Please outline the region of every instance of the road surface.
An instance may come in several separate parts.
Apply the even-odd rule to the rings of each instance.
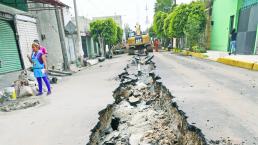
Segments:
[[[224,139],[231,140],[236,143],[244,142],[248,145],[258,143],[258,73],[240,68],[236,68],[210,61],[175,55],[161,52],[162,53],[154,53],[157,66],[157,73],[159,73],[164,83],[170,90],[175,97],[175,100],[188,117],[188,121],[202,130],[207,139],[218,140]],[[112,92],[117,87],[119,82],[115,80],[116,77],[129,62],[129,58],[126,54],[86,69],[72,76],[67,78],[54,87],[53,94],[47,97],[42,97],[43,104],[36,107],[9,113],[0,113],[0,144],[7,145],[85,145],[88,141],[91,129],[96,125],[99,111],[105,108],[107,104],[112,103]]]
[[[258,144],[258,72],[256,72],[244,69],[232,67],[207,60],[202,60],[190,57],[179,56],[165,52],[163,53],[155,53],[155,61],[157,64],[157,70],[162,79],[163,82],[176,98],[175,99],[181,109],[189,116],[188,121],[202,130],[207,139],[218,140],[224,139],[230,140],[234,143],[240,143],[245,142],[245,144],[250,145],[255,143]]]
[[[98,120],[98,112],[106,107],[106,105],[113,102],[112,91],[117,87],[119,82],[114,79],[121,72],[128,60],[128,55],[116,58],[86,69],[66,79],[61,83],[55,86],[52,95],[43,97],[45,103],[43,105],[33,108],[7,113],[0,113],[0,145],[84,145],[88,142],[90,131],[96,124]]]

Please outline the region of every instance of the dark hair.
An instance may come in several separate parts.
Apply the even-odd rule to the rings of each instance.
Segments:
[[[39,40],[36,39],[32,42],[39,44],[40,44]]]
[[[235,33],[236,31],[235,27],[231,32],[231,33]]]

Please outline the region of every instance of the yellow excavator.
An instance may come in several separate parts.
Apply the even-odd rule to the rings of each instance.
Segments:
[[[148,54],[148,52],[152,52],[153,51],[151,47],[151,43],[150,38],[148,34],[145,34],[141,32],[141,29],[139,24],[136,24],[135,29],[136,27],[136,31],[132,31],[130,32],[127,40],[127,44],[129,47],[128,53],[129,55],[133,55],[138,53],[139,54]]]

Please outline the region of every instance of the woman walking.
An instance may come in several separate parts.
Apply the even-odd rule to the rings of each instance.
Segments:
[[[37,95],[38,96],[42,95],[43,94],[42,87],[42,79],[43,79],[46,85],[48,90],[47,95],[50,95],[51,93],[51,89],[50,84],[47,77],[47,65],[46,56],[42,51],[41,53],[39,44],[33,42],[32,47],[33,52],[31,56],[28,56],[28,57],[30,61],[33,65],[33,69],[34,75],[36,78],[38,83],[39,91]]]

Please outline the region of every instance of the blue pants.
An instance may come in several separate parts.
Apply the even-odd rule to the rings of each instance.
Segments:
[[[47,87],[49,93],[50,91],[51,93],[51,89],[49,81],[47,77],[45,76],[43,77],[37,77],[37,80],[39,89],[39,93],[42,93],[42,79],[43,79]]]
[[[231,41],[230,46],[230,53],[234,53],[235,55],[236,51],[236,41]]]

